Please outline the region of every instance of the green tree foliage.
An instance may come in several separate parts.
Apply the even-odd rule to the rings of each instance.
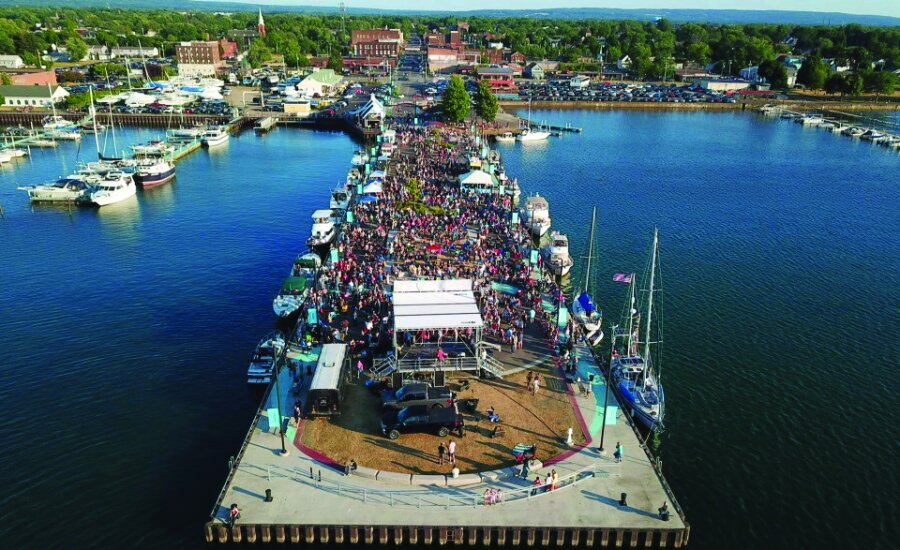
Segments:
[[[104,77],[108,75],[109,77],[122,76],[127,75],[128,70],[124,65],[115,63],[99,63],[91,65],[91,69],[94,75],[100,77]]]
[[[337,73],[341,73],[343,66],[342,61],[340,56],[336,55],[333,55],[328,58],[327,67],[328,68],[333,70]]]
[[[840,93],[843,98],[846,87],[845,77],[839,73],[833,73],[826,79],[823,90],[830,95]]]
[[[84,80],[84,75],[77,71],[63,71],[57,74],[57,80],[60,82],[80,82]]]
[[[71,61],[80,61],[86,57],[88,52],[88,45],[78,34],[73,32],[66,42],[66,49],[70,57]]]
[[[875,93],[877,97],[881,95],[889,95],[894,93],[897,83],[897,79],[896,75],[890,72],[878,71],[859,71],[862,78],[864,90]]]
[[[853,97],[859,96],[863,90],[863,78],[858,74],[854,74],[847,76],[844,80],[844,85],[843,92],[847,95]]]
[[[0,74],[0,84],[5,85],[11,85],[11,78],[8,74],[2,73],[4,74]],[[0,102],[1,105],[3,103],[1,102]]]
[[[801,84],[810,89],[816,90],[823,89],[825,82],[829,75],[830,69],[824,64],[823,64],[820,57],[813,55],[809,55],[804,61],[797,73],[797,83]]]
[[[442,101],[443,110],[445,119],[451,122],[459,122],[465,119],[469,114],[471,107],[471,100],[462,79],[457,75],[453,75],[444,93]]]
[[[253,68],[259,68],[264,63],[270,60],[272,56],[271,50],[261,42],[254,42],[249,51],[247,56],[247,60]]]
[[[769,60],[767,59],[758,65],[758,75],[766,80],[771,84],[772,88],[782,89],[787,88],[787,67],[782,63],[773,59]]]
[[[499,107],[499,103],[496,96],[494,95],[488,82],[484,80],[478,84],[475,95],[475,110],[478,116],[484,120],[490,122],[495,120]]]

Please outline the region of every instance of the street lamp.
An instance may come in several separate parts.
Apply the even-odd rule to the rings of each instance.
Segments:
[[[282,413],[283,411],[281,400],[279,378],[281,367],[279,362],[284,360],[286,357],[286,352],[288,348],[287,341],[285,341],[282,353],[276,356],[274,368],[274,387],[276,394],[276,402],[278,409],[278,419],[279,425],[278,427],[280,436],[281,446],[280,456],[288,456],[289,452],[286,447],[284,433],[284,421]]]

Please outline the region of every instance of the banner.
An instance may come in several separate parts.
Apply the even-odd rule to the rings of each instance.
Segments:
[[[519,216],[518,212],[513,212],[511,215],[511,223],[514,224],[518,224],[519,222]]]
[[[530,259],[531,263],[535,265],[538,263],[539,259],[539,252],[536,248],[531,250]]]
[[[330,258],[332,263],[335,264],[339,261],[339,255],[338,250],[332,248],[330,252]]]
[[[632,277],[630,274],[622,273],[616,273],[613,277],[613,281],[626,284],[630,284],[632,281]]]
[[[314,325],[318,324],[317,312],[316,308],[308,308],[307,315],[307,325]]]
[[[349,223],[353,223],[354,221],[354,216],[352,211],[348,210],[346,214],[346,221]]]

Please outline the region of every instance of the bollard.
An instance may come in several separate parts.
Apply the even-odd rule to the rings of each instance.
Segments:
[[[620,506],[626,506],[627,504],[627,493],[623,492],[622,491],[619,503]]]
[[[573,427],[572,429],[571,427],[567,429],[567,435],[565,443],[570,446],[574,444],[573,435]]]
[[[269,503],[274,501],[273,500],[272,491],[271,489],[266,489],[265,492],[265,497],[264,501]]]

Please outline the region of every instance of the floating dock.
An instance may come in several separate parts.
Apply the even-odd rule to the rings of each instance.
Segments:
[[[207,542],[379,544],[439,544],[622,547],[680,547],[688,543],[691,527],[644,439],[606,384],[596,354],[583,343],[576,343],[577,372],[560,378],[559,386],[547,389],[570,405],[576,424],[572,428],[582,436],[564,450],[535,462],[529,477],[557,472],[559,480],[554,490],[539,489],[520,477],[520,468],[509,458],[495,469],[454,474],[415,473],[398,461],[396,468],[367,468],[365,455],[355,457],[360,463],[351,472],[318,450],[304,445],[301,438],[308,419],[295,424],[289,420],[295,398],[306,402],[312,376],[305,376],[298,385],[292,369],[280,365],[251,423],[251,427],[237,454],[229,462],[229,472],[203,531]],[[498,350],[483,359],[482,370],[499,378],[527,369],[562,370],[550,343],[542,337],[527,337],[523,348],[514,351],[489,343]],[[309,374],[315,363],[315,347],[298,367]],[[611,454],[618,442],[625,447],[625,458],[618,462]],[[232,502],[241,509],[240,518],[232,524],[228,517]],[[484,497],[487,489],[499,491],[502,497],[492,503]],[[496,449],[507,451],[513,441],[502,441]],[[543,308],[553,310],[555,304],[544,301]],[[459,440],[465,450],[465,430]],[[403,359],[392,366],[402,370]],[[567,434],[558,434],[560,444]]]

